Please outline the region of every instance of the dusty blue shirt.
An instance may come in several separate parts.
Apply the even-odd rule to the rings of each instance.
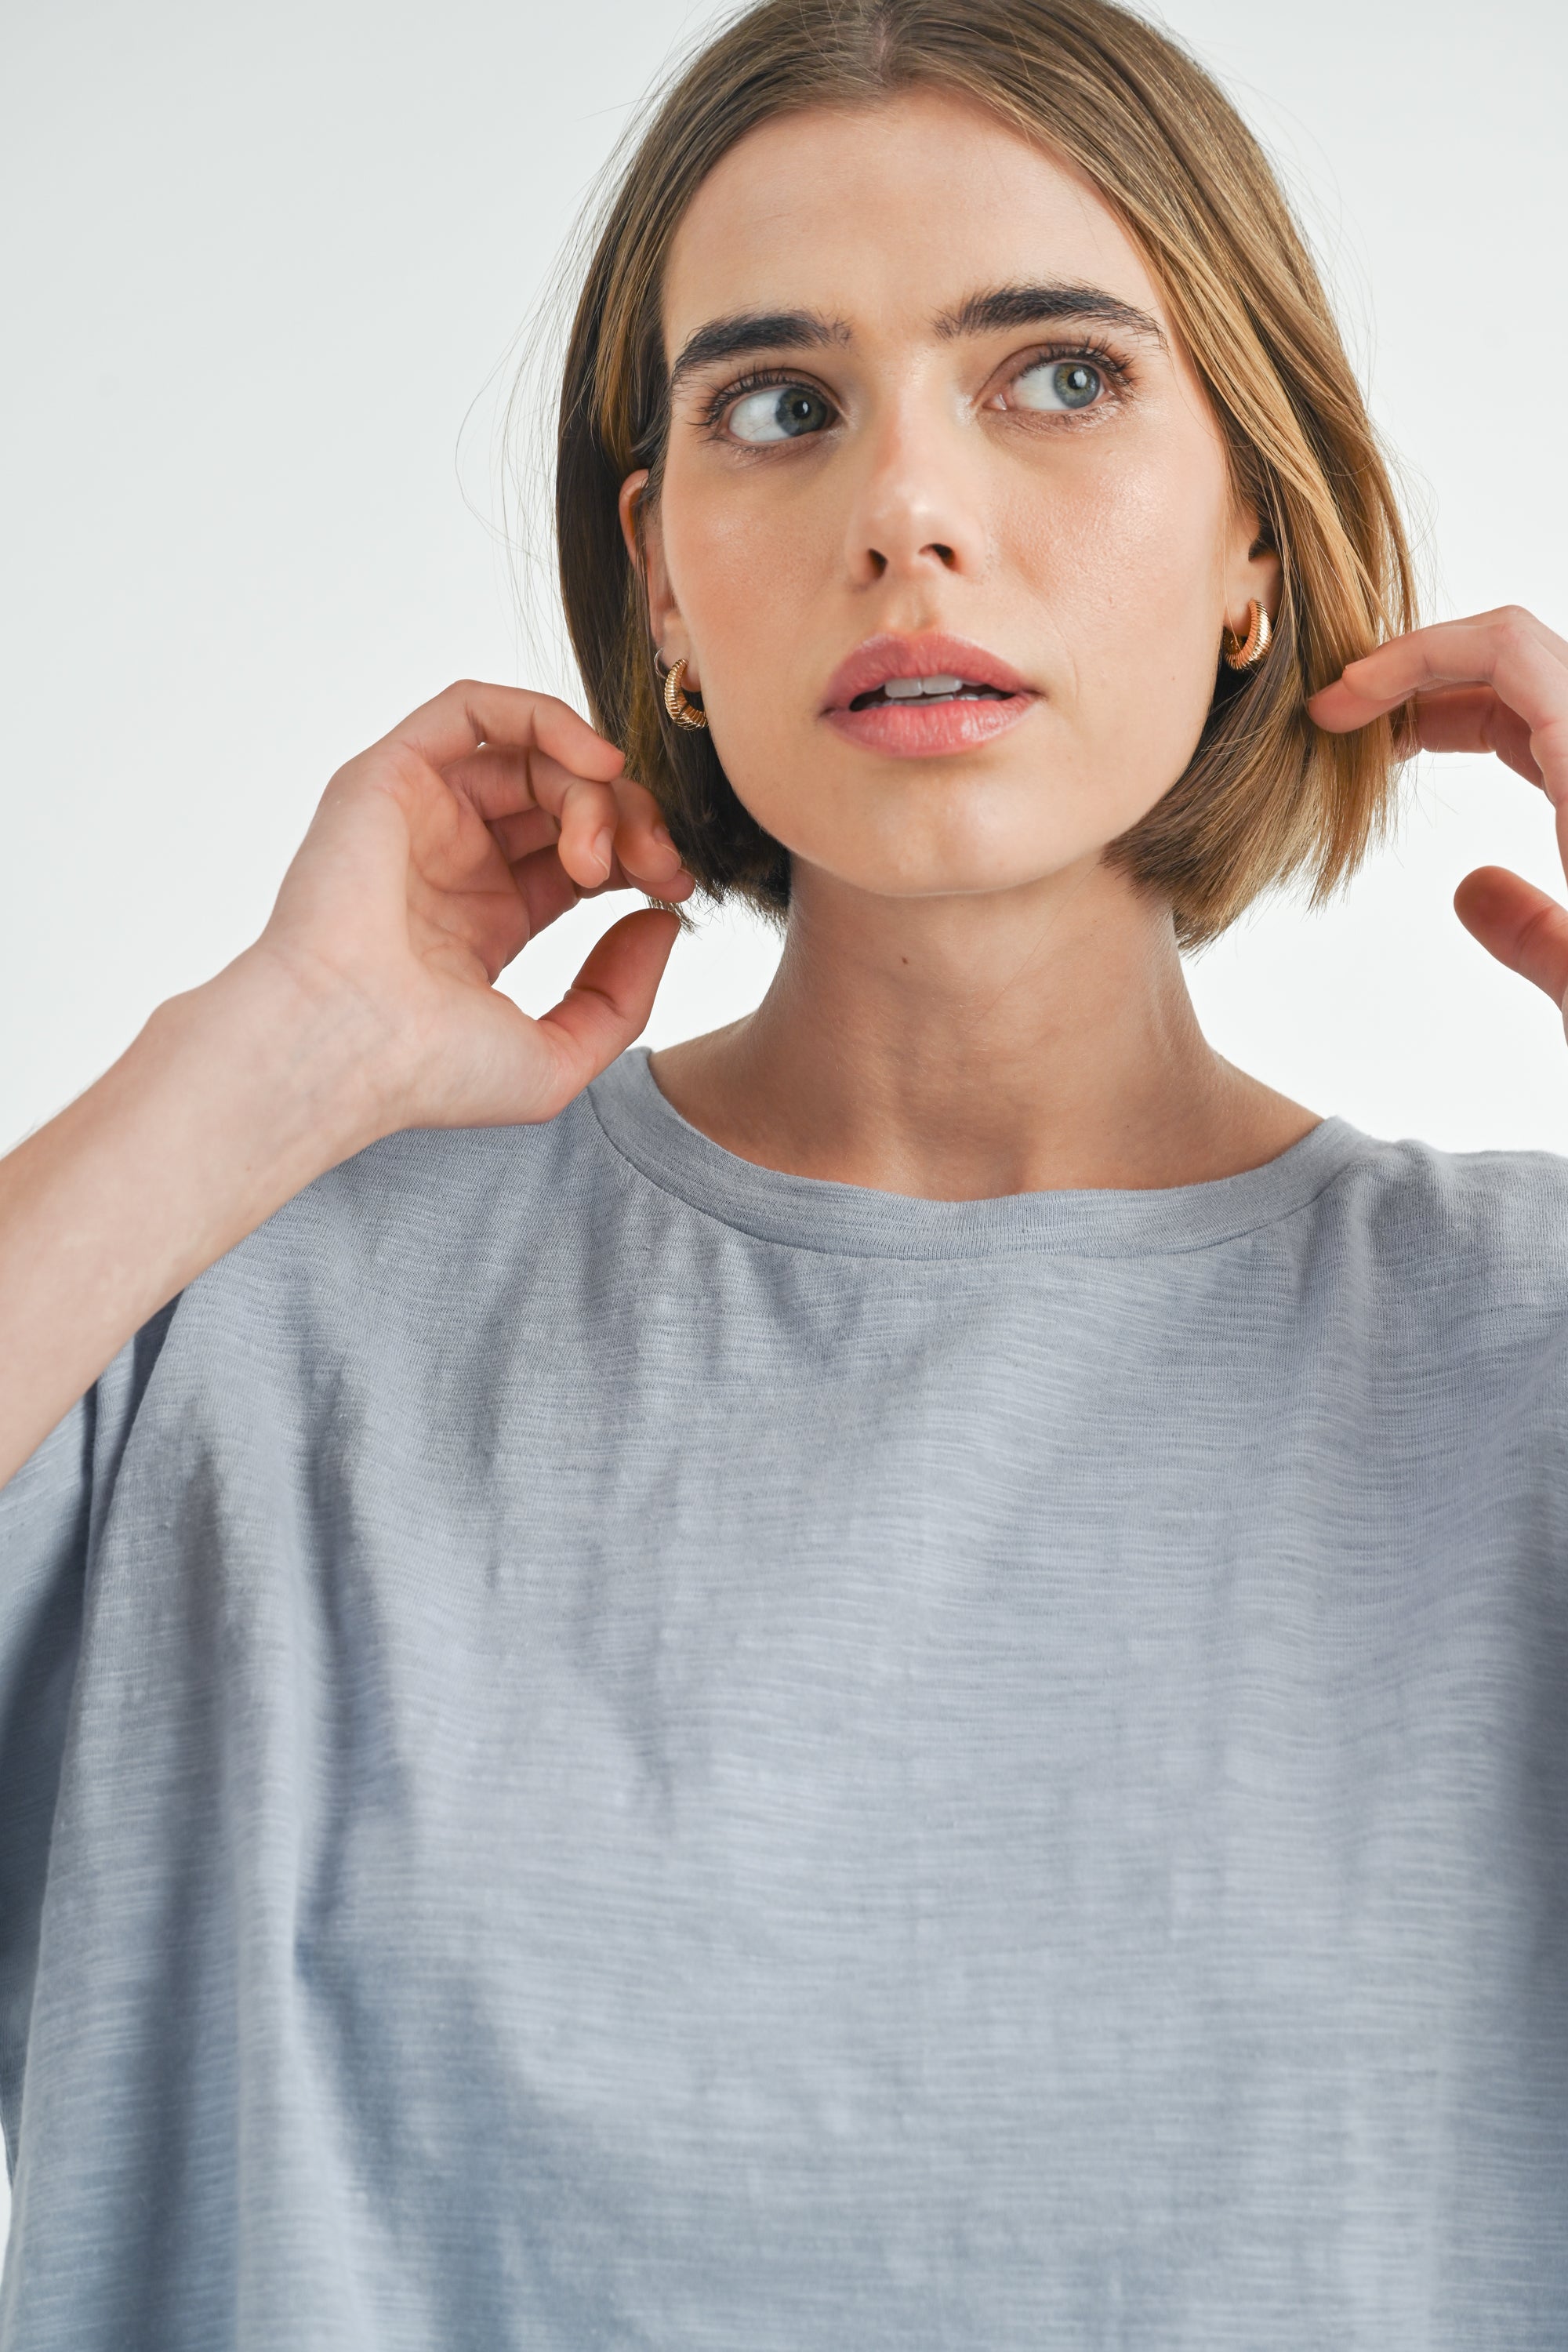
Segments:
[[[5,2352],[984,2352],[1568,2345],[1568,1164],[1542,1154],[1451,1156],[1327,1122],[1264,1170],[1190,1189],[930,1204],[752,1169],[682,1124],[634,1053],[549,1128],[395,1136],[315,1183],[159,1317],[0,1496],[0,2092],[16,2196],[0,2329]]]

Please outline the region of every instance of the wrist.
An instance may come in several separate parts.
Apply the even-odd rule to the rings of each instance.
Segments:
[[[219,1129],[269,1191],[283,1183],[291,1192],[398,1126],[397,1089],[388,1077],[387,1026],[362,999],[312,989],[286,961],[258,945],[246,950],[213,978],[158,1006],[127,1057],[182,1097],[193,1115]]]
[[[316,1178],[398,1122],[371,1070],[375,1024],[363,1022],[349,1003],[335,1016],[265,961],[245,956],[205,984],[161,1004],[126,1053],[98,1081],[0,1162],[0,1297],[5,1301],[8,1353],[0,1366],[0,1481],[9,1475],[144,1320]]]

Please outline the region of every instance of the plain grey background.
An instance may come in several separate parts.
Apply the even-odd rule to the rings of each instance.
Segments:
[[[267,8],[153,0],[140,7],[13,4],[0,24],[3,408],[4,928],[0,934],[0,1144],[48,1116],[115,1055],[160,997],[200,981],[253,937],[321,788],[334,766],[456,675],[561,684],[551,633],[521,631],[512,605],[494,450],[514,346],[589,184],[661,65],[713,12],[665,0],[270,0]],[[1225,79],[1279,159],[1338,296],[1380,420],[1415,494],[1435,615],[1521,600],[1568,631],[1568,470],[1563,462],[1568,16],[1550,0],[1182,0],[1164,18]],[[1568,1055],[1552,1006],[1487,961],[1449,911],[1452,885],[1470,866],[1497,859],[1563,893],[1545,803],[1489,761],[1445,761],[1412,780],[1403,832],[1329,913],[1270,905],[1192,965],[1198,1003],[1219,1049],[1316,1108],[1452,1147],[1568,1145]],[[648,1034],[656,1044],[736,1015],[764,986],[775,946],[760,926],[724,918],[681,942]],[[552,1002],[618,899],[560,925],[507,978],[531,1008]]]

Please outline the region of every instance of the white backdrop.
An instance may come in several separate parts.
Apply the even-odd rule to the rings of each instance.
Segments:
[[[407,708],[458,674],[550,681],[543,655],[519,644],[487,511],[496,375],[587,184],[662,59],[707,14],[667,0],[380,0],[13,4],[0,28],[4,545],[0,1144],[50,1114],[115,1055],[159,997],[203,978],[252,937],[326,775]],[[1342,296],[1381,418],[1428,513],[1436,612],[1521,600],[1568,629],[1568,477],[1559,446],[1568,359],[1568,187],[1560,133],[1568,88],[1568,12],[1551,0],[1173,0],[1170,20],[1228,80],[1282,160]],[[1458,1148],[1568,1144],[1568,1060],[1552,1007],[1489,963],[1451,917],[1451,887],[1471,865],[1498,858],[1560,887],[1544,803],[1488,762],[1449,761],[1418,780],[1403,836],[1326,916],[1272,906],[1194,965],[1199,1004],[1220,1049],[1317,1108]],[[656,1044],[733,1016],[762,992],[774,950],[760,929],[718,920],[680,944],[650,1033]],[[561,927],[511,976],[523,1003],[549,1003],[618,900]]]

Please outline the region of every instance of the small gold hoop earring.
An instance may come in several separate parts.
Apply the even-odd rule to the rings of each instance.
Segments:
[[[1258,601],[1253,600],[1249,603],[1247,633],[1244,640],[1226,626],[1223,634],[1223,655],[1227,667],[1238,671],[1254,668],[1262,661],[1268,650],[1272,635],[1268,614]]]
[[[709,724],[707,714],[689,698],[681,684],[688,665],[686,656],[675,661],[665,675],[663,686],[663,704],[669,719],[679,727],[694,731],[705,730]]]

